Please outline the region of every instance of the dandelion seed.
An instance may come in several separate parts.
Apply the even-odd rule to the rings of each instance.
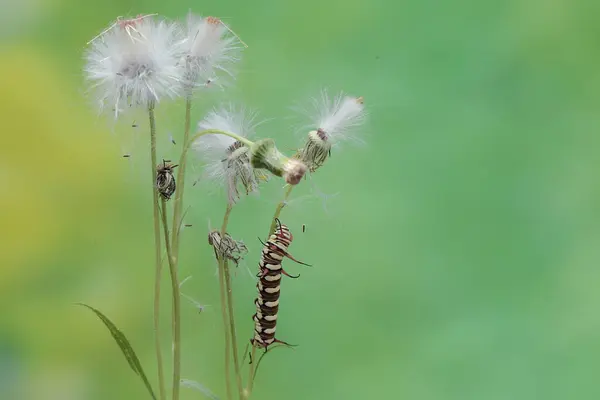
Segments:
[[[126,158],[127,158],[131,157],[131,154],[125,154],[121,157]]]
[[[234,205],[240,198],[240,187],[248,194],[257,191],[259,182],[269,179],[263,172],[253,168],[250,162],[249,149],[240,142],[228,136],[217,134],[210,134],[199,137],[192,145],[206,165],[205,178],[225,185],[229,203]],[[230,132],[243,137],[249,137],[254,133],[256,114],[247,112],[242,109],[236,110],[232,105],[211,111],[198,125],[198,130],[215,129]]]
[[[217,80],[217,75],[220,70],[232,78],[231,66],[240,60],[239,53],[241,49],[239,38],[217,17],[207,17],[203,18],[189,13],[187,20],[187,35],[185,55],[183,66],[185,77],[184,86],[188,94],[191,94],[191,89],[201,86],[208,86]]]
[[[169,138],[170,142],[174,145],[176,145],[175,139],[174,138],[172,134],[170,132],[169,134]]]
[[[206,307],[210,306],[209,305],[205,305],[200,303],[191,297],[183,293],[181,293],[181,296],[185,298],[192,303],[199,313],[202,313]]]
[[[189,276],[184,279],[179,283],[179,287],[181,288],[187,281],[192,279],[192,275]]]
[[[185,379],[181,379],[180,383],[182,387],[194,389],[198,391],[208,398],[212,400],[219,400],[219,397],[217,396],[205,386],[198,382],[190,380]]]
[[[134,121],[133,121],[131,126],[133,127],[131,128],[137,128],[138,126],[136,123],[135,119]]]
[[[182,71],[178,64],[184,50],[184,39],[177,25],[164,21],[156,21],[148,15],[128,20],[119,20],[91,41],[85,56],[86,61],[85,74],[101,111],[106,108],[114,110],[115,118],[128,107],[137,106],[146,108],[154,106],[162,97],[175,97],[179,94],[180,84],[183,78]]]
[[[331,148],[342,141],[347,140],[361,141],[356,137],[351,135],[353,129],[363,123],[365,117],[362,97],[352,97],[341,94],[331,100],[326,92],[322,91],[321,99],[313,99],[313,104],[315,108],[316,117],[313,123],[318,129],[309,132],[307,141],[305,145],[299,152],[297,157],[305,163],[309,168],[312,173],[323,165],[327,158],[331,156]]]

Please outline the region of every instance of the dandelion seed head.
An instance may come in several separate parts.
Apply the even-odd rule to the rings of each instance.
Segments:
[[[228,136],[220,134],[208,134],[201,137],[193,143],[193,147],[205,164],[205,175],[207,179],[217,182],[226,187],[229,203],[234,204],[240,199],[239,186],[243,188],[247,194],[257,191],[259,182],[267,179],[265,174],[253,168],[250,162],[249,148],[245,146],[240,142]],[[212,110],[198,125],[198,130],[217,129],[244,137],[252,136],[257,125],[255,113],[249,112],[242,108],[236,109],[232,104]]]
[[[340,94],[331,100],[326,91],[322,91],[320,99],[313,99],[314,113],[313,130],[308,133],[307,140],[304,146],[297,155],[297,158],[303,161],[312,173],[322,166],[330,155],[332,147],[345,140],[352,140],[358,142],[362,142],[359,138],[353,135],[354,129],[364,122],[365,116],[363,101],[362,97],[353,97]]]
[[[180,29],[176,24],[147,16],[128,20],[120,20],[91,41],[85,55],[86,66],[84,72],[101,111],[108,108],[114,111],[116,117],[130,106],[150,107],[164,97],[174,98],[179,95],[180,82],[184,78],[178,63],[184,50],[185,39]]]
[[[187,37],[185,49],[185,60],[183,64],[185,73],[184,85],[189,89],[203,86],[207,87],[219,82],[218,76],[220,71],[230,78],[234,76],[232,66],[240,60],[240,54],[242,47],[240,41],[220,19],[215,17],[200,17],[189,13],[187,20]]]
[[[355,140],[360,140],[352,135],[353,128],[357,127],[363,123],[365,118],[364,107],[364,101],[362,97],[353,97],[340,94],[333,99],[330,98],[327,92],[323,91],[320,100],[313,100],[317,110],[317,119],[315,122],[317,127],[317,131],[321,139],[329,141],[334,144],[337,142],[348,139]]]

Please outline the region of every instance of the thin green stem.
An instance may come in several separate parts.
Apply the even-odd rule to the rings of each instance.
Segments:
[[[171,241],[175,265],[178,265],[179,255],[179,237],[181,221],[181,216],[183,207],[183,203],[185,180],[186,161],[185,152],[188,146],[191,123],[191,115],[192,101],[189,97],[186,102],[185,119],[183,145],[182,153],[178,167],[177,177],[176,181],[178,186],[176,191],[173,205],[174,209],[171,236]]]
[[[218,257],[219,276],[221,311],[225,336],[225,369],[226,391],[228,400],[232,400],[230,365],[230,338],[228,326],[228,321],[226,303],[226,294],[224,267],[224,263],[222,258]]]
[[[161,259],[161,246],[158,193],[156,187],[157,172],[156,168],[157,164],[156,149],[156,125],[155,120],[154,109],[151,105],[149,109],[150,136],[151,146],[151,158],[152,180],[153,202],[155,249],[155,276],[153,313],[154,327],[155,348],[157,361],[159,392],[159,400],[166,400],[163,365],[160,338],[160,303],[161,281],[162,264]]]
[[[180,326],[180,294],[179,283],[177,273],[177,268],[174,263],[171,246],[169,239],[169,233],[167,217],[167,211],[166,200],[162,198],[162,221],[168,261],[171,278],[172,294],[173,316],[172,320],[173,326],[173,367],[172,400],[179,400],[180,380],[181,355],[180,340],[181,333]]]
[[[267,238],[275,232],[276,228],[276,221],[279,217],[282,210],[287,203],[287,201],[292,191],[294,186],[292,185],[288,185],[288,187],[286,191],[285,190],[284,198],[279,203],[276,208],[271,224]]]
[[[255,367],[257,363],[256,356],[255,358],[257,346],[252,346],[251,354],[250,358],[251,362],[249,370],[247,385],[246,389],[244,391],[244,399],[249,399],[252,393],[255,374]]]
[[[232,133],[217,129],[208,129],[199,132],[194,135],[188,142],[184,147],[182,154],[182,157],[185,157],[192,143],[193,143],[199,138],[207,134],[219,134],[223,135],[228,136],[242,143],[247,147],[251,147],[254,143],[246,138]]]
[[[228,312],[231,344],[233,356],[236,381],[240,400],[243,399],[243,386],[240,371],[240,366],[238,353],[236,331],[235,326],[234,309],[233,300],[231,279],[227,257],[222,254],[219,255],[224,259],[222,261],[225,280],[225,286],[227,297]],[[221,229],[221,241],[225,236],[230,214],[232,210],[232,204],[228,204]]]

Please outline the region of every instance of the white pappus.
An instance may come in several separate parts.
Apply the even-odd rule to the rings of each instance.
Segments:
[[[184,51],[185,38],[178,24],[154,19],[152,14],[131,19],[120,19],[91,41],[85,55],[85,75],[101,111],[108,107],[114,112],[115,118],[128,107],[137,106],[146,108],[151,107],[163,97],[175,97],[179,95],[183,76],[179,63]]]
[[[240,142],[228,136],[219,134],[208,134],[198,138],[192,146],[205,164],[205,178],[215,181],[225,186],[230,204],[236,203],[240,199],[239,184],[247,194],[257,191],[259,182],[267,180],[267,175],[261,171],[252,167],[250,163],[249,149]],[[256,115],[241,108],[237,109],[231,105],[212,110],[203,120],[198,123],[198,130],[216,129],[232,133],[242,137],[251,137],[257,124],[255,123]]]
[[[342,93],[331,99],[326,91],[322,91],[320,98],[314,98],[312,102],[314,109],[311,113],[312,123],[305,146],[299,151],[299,157],[313,172],[323,165],[331,153],[331,148],[342,141],[349,139],[358,142],[363,142],[357,137],[352,135],[355,128],[364,122],[365,116],[363,98],[347,96]]]
[[[217,80],[217,74],[220,70],[232,78],[234,75],[231,67],[240,60],[240,52],[242,48],[242,43],[220,19],[215,17],[202,17],[189,13],[186,22],[186,29],[185,56],[183,64],[185,78],[184,83],[187,94],[191,94],[191,89],[209,85]]]

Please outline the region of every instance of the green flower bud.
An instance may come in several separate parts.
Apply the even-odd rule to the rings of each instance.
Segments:
[[[267,169],[276,176],[283,177],[288,184],[294,185],[298,184],[307,171],[306,165],[301,161],[297,159],[287,157],[276,148],[275,143],[272,139],[263,139],[255,142],[251,149],[251,163],[254,168]]]

